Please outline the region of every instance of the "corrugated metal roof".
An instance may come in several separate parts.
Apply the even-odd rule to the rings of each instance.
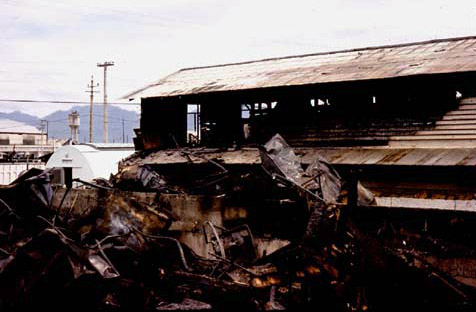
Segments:
[[[129,98],[165,97],[221,91],[227,91],[297,85],[376,79],[418,75],[464,72],[476,71],[476,37],[464,37],[388,46],[374,47],[350,50],[260,60],[240,63],[183,69],[124,97]]]
[[[351,148],[347,149],[323,149],[313,152],[318,153],[334,164],[357,165],[380,165],[423,166],[472,166],[476,165],[476,149],[472,148],[456,148],[452,149],[446,148],[410,148],[406,149],[396,148],[368,149],[360,149]],[[313,153],[306,152],[303,160],[309,160],[313,158]]]
[[[34,127],[21,122],[16,121],[8,119],[0,119],[0,133],[14,133],[37,134],[41,134],[40,130]]]
[[[476,165],[476,149],[472,148],[390,148],[386,147],[382,148],[360,148],[351,147],[347,148],[295,148],[296,154],[300,157],[302,163],[307,164],[311,163],[317,154],[321,155],[334,165],[387,165],[410,166],[472,166]],[[258,149],[253,148],[241,149],[242,150],[220,152],[214,151],[202,152],[204,151],[194,150],[195,153],[210,159],[215,159],[221,161],[225,164],[260,164],[261,162]],[[188,163],[188,159],[181,151],[175,150],[162,150],[150,154],[141,158],[133,158],[127,161],[127,163],[161,164]],[[203,163],[207,161],[202,158],[191,155],[191,159],[197,163]]]

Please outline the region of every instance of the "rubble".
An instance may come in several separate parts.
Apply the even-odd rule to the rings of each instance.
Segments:
[[[474,250],[429,235],[394,229],[390,222],[377,231],[371,228],[368,216],[378,223],[376,215],[355,210],[363,203],[373,201],[372,194],[357,182],[344,184],[338,172],[323,158],[318,156],[304,169],[293,149],[277,134],[261,149],[262,169],[255,171],[226,168],[210,158],[202,166],[211,166],[193,175],[182,176],[183,171],[197,169],[192,165],[197,153],[190,153],[190,166],[178,170],[175,176],[169,172],[144,165],[128,165],[109,181],[98,181],[72,189],[52,186],[49,171],[30,170],[10,185],[0,187],[0,311],[39,309],[85,311],[93,310],[116,311],[138,310],[142,311],[240,308],[258,310],[304,309],[313,308],[338,311],[397,310],[412,308],[442,308],[468,310],[474,308],[476,282],[451,268],[455,261],[474,262]]]

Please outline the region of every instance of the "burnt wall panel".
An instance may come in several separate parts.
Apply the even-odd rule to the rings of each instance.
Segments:
[[[206,98],[202,100],[201,115],[202,139],[204,145],[215,146],[230,146],[234,144],[238,144],[242,141],[243,135],[243,131],[241,123],[241,104],[231,97],[227,96],[223,97],[211,98]]]
[[[187,120],[187,105],[178,99],[168,99],[164,100],[160,99],[143,99],[141,105],[142,109],[141,120],[141,130],[143,138],[144,149],[150,149],[175,147],[175,139],[178,144],[182,146],[186,143]]]

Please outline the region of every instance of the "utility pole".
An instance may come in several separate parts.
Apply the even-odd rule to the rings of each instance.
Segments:
[[[106,83],[107,75],[107,68],[110,66],[114,66],[114,62],[106,62],[102,63],[98,63],[97,66],[99,67],[103,67],[104,69],[104,78],[103,82],[104,94],[104,143],[108,143],[108,119],[107,98],[107,93],[106,89],[107,85]]]
[[[122,140],[123,142],[121,143],[125,143],[125,138],[124,123],[124,118],[122,118]]]
[[[41,121],[40,119],[40,124],[42,136],[41,141],[41,154],[43,154],[44,148],[47,144],[48,146],[48,120],[44,119],[42,119]],[[45,128],[46,126],[46,141],[43,145],[43,141]]]
[[[89,85],[87,87],[89,90],[85,92],[89,92],[90,94],[90,100],[89,119],[89,142],[92,143],[93,141],[93,103],[94,93],[98,93],[100,91],[95,91],[94,88],[99,87],[99,83],[98,82],[95,86],[93,79],[93,76],[91,76],[91,81]]]

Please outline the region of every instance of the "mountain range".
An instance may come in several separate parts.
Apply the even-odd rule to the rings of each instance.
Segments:
[[[89,106],[75,106],[68,110],[58,110],[47,116],[40,118],[17,111],[9,113],[0,112],[0,118],[13,120],[17,121],[40,128],[41,120],[48,120],[48,136],[52,138],[65,139],[70,138],[70,130],[68,124],[68,116],[72,111],[76,111],[80,114],[79,142],[89,142]],[[139,114],[133,111],[124,110],[116,106],[109,106],[108,114],[109,126],[109,142],[127,142],[131,143],[132,139],[135,135],[133,129],[139,127]],[[103,142],[103,107],[95,105],[93,108],[93,142]]]

